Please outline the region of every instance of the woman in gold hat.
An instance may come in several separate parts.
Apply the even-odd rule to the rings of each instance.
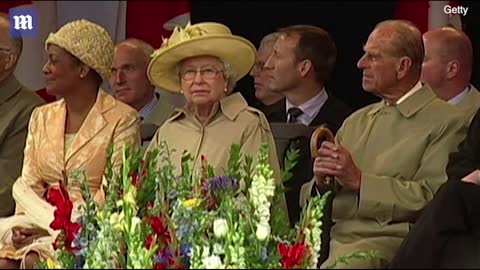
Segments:
[[[218,175],[226,169],[232,144],[240,144],[243,155],[249,155],[256,159],[261,144],[266,143],[269,147],[270,164],[274,171],[274,176],[279,186],[282,184],[275,145],[269,124],[262,112],[249,106],[240,93],[232,93],[235,83],[247,74],[253,66],[256,58],[256,49],[249,41],[239,36],[233,35],[228,27],[220,23],[206,22],[192,25],[188,24],[184,29],[176,28],[169,39],[165,39],[162,45],[154,54],[147,71],[149,78],[153,84],[160,88],[175,92],[182,92],[187,100],[186,105],[177,112],[158,129],[146,152],[158,147],[161,141],[165,141],[169,149],[176,149],[171,155],[172,161],[178,174],[181,173],[181,157],[184,150],[188,151],[194,158],[194,170],[198,173],[202,165],[202,157],[206,158],[207,162],[215,168]],[[286,209],[285,199],[283,195],[280,209]]]
[[[60,180],[72,180],[70,174],[77,169],[84,169],[90,189],[96,201],[101,202],[104,198],[102,184],[107,162],[107,149],[112,143],[115,147],[113,156],[114,166],[118,168],[121,162],[120,148],[125,144],[134,147],[138,146],[140,142],[139,128],[140,122],[137,112],[132,108],[116,100],[100,88],[102,80],[108,80],[113,56],[113,42],[107,31],[98,25],[85,20],[78,20],[66,24],[55,33],[50,34],[45,43],[49,59],[43,68],[46,79],[46,89],[49,94],[61,96],[61,100],[35,109],[31,117],[25,149],[25,155],[22,173],[13,186],[13,194],[16,204],[15,215],[0,220],[0,268],[32,268],[38,259],[52,256],[52,244],[59,231],[53,231],[49,226],[53,218],[54,208],[45,200],[48,187],[58,186]],[[79,186],[68,181],[67,190],[75,208],[83,202]]]

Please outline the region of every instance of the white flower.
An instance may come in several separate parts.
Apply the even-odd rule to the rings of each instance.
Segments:
[[[271,229],[270,230],[270,225],[267,223],[258,223],[257,226],[256,232],[256,236],[258,240],[263,241],[269,236]]]
[[[219,244],[220,243],[215,243],[213,246],[213,254],[218,255],[224,254],[225,253],[223,245]]]
[[[228,224],[226,220],[222,218],[218,219],[216,219],[213,224],[213,229],[215,237],[220,238],[224,237],[227,234],[228,230]]]
[[[205,269],[224,269],[225,267],[222,262],[219,256],[215,255],[211,255],[213,256],[206,257],[202,259],[202,262]]]
[[[131,223],[131,227],[130,231],[131,233],[135,233],[136,229],[137,225],[138,227],[140,223],[141,225],[141,221],[142,222],[140,218],[135,216],[135,217],[132,218]]]

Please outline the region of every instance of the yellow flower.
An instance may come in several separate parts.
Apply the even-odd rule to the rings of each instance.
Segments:
[[[56,269],[57,264],[56,263],[52,258],[47,258],[46,262],[47,264],[48,269]]]
[[[188,208],[192,208],[198,206],[200,202],[199,201],[199,200],[195,198],[191,198],[193,199],[190,199],[182,201],[182,203],[183,207]]]
[[[233,265],[229,265],[225,268],[228,269],[238,269]]]

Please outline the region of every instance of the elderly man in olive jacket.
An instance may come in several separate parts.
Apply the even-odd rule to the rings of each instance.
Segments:
[[[438,98],[429,86],[420,82],[421,65],[424,56],[420,31],[408,21],[389,20],[378,24],[370,35],[364,48],[365,53],[358,63],[358,67],[363,70],[362,84],[364,89],[382,98],[383,100],[359,110],[346,119],[336,136],[336,143],[323,142],[314,164],[314,179],[302,187],[301,199],[303,203],[311,196],[316,194],[316,187],[324,184],[326,176],[333,176],[336,193],[333,203],[332,217],[334,224],[331,231],[330,252],[328,258],[320,267],[328,267],[338,258],[356,251],[376,251],[374,258],[353,259],[347,264],[337,265],[343,268],[385,268],[423,209],[447,178],[445,171],[449,153],[456,150],[459,143],[465,137],[469,121],[459,110]]]
[[[27,132],[27,128],[31,113],[35,107],[45,102],[35,93],[27,89],[19,83],[13,74],[22,49],[22,38],[11,38],[9,34],[9,26],[8,15],[0,12],[0,116],[0,217],[8,216],[14,213],[14,203],[11,193],[11,189],[14,182],[20,175],[23,159],[23,153]]]

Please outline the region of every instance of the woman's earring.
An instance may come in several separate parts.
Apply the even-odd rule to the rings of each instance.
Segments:
[[[185,92],[182,90],[179,92],[182,94]]]
[[[227,93],[228,91],[226,87],[225,86],[224,92]]]

